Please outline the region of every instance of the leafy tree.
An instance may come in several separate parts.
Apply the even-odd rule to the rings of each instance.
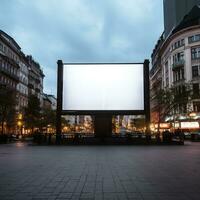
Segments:
[[[158,90],[156,94],[157,107],[158,117],[158,132],[160,128],[160,122],[164,120],[167,115],[172,115],[174,120],[176,114],[179,113],[179,114],[188,112],[187,108],[187,104],[189,103],[191,95],[190,83],[185,83],[184,85],[176,86],[172,86],[171,88],[163,89]]]
[[[139,119],[134,119],[134,124],[137,129],[140,129],[144,127],[145,125],[145,119],[143,118],[137,118]]]
[[[15,106],[16,108],[16,94],[14,90],[10,89],[5,86],[0,86],[0,116],[1,130],[1,134],[4,134],[4,125],[6,122],[7,127],[13,127],[15,123],[16,111]]]
[[[33,134],[33,131],[35,127],[39,127],[41,122],[40,119],[41,121],[41,111],[40,102],[36,95],[30,95],[29,99],[28,100],[28,105],[26,109],[25,107],[25,123],[28,128],[31,128]]]
[[[56,111],[49,108],[47,109],[43,109],[41,115],[41,126],[43,127],[47,127],[49,125],[53,128],[55,128],[56,124]]]

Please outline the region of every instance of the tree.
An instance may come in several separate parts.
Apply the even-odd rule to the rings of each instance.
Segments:
[[[177,86],[174,86],[174,85],[170,88],[162,89],[158,90],[156,94],[157,109],[158,115],[158,132],[160,129],[160,125],[161,121],[163,121],[167,115],[172,115],[174,120],[175,120],[175,116],[178,112],[180,114],[189,112],[188,111],[187,108],[187,104],[189,103],[191,95],[190,83],[185,83],[185,84]]]
[[[0,86],[0,114],[1,130],[1,134],[4,134],[4,125],[6,122],[7,127],[13,127],[15,123],[16,111],[15,106],[16,108],[16,95],[15,91],[11,89],[6,87],[7,86]]]
[[[160,123],[164,120],[170,109],[171,105],[170,106],[171,102],[171,98],[172,100],[171,94],[171,90],[169,89],[164,89],[160,88],[155,91],[155,95],[154,100],[156,104],[156,106],[155,110],[157,114],[157,118],[158,130],[159,133],[160,129]]]
[[[49,108],[47,109],[43,109],[41,115],[41,127],[47,127],[49,125],[53,128],[55,128],[56,124],[56,111]]]
[[[35,127],[39,127],[41,122],[40,119],[41,121],[41,111],[40,102],[36,95],[30,95],[29,99],[28,100],[28,105],[26,109],[25,107],[25,118],[24,116],[26,126],[29,128],[31,128],[32,132],[32,134]]]

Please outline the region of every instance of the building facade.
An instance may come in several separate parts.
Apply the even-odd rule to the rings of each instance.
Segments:
[[[44,75],[42,70],[39,64],[30,56],[26,56],[22,51],[20,47],[14,39],[6,33],[0,29],[0,86],[2,86],[11,89],[15,92],[17,101],[16,110],[19,113],[23,113],[28,104],[28,98],[31,94],[35,95],[39,98],[41,106],[43,105],[43,81]]]
[[[19,112],[23,112],[25,107],[27,107],[28,103],[28,96],[32,94],[36,95],[40,99],[41,107],[43,102],[43,81],[44,75],[39,64],[31,56],[27,56],[22,52],[20,47],[14,39],[0,29],[0,84],[10,88],[16,93],[16,97],[17,101],[16,110]]]
[[[36,95],[40,101],[40,104],[42,107],[43,103],[43,83],[44,75],[42,70],[40,64],[35,61],[32,57],[33,56],[27,56],[26,58],[29,66],[28,71],[29,69],[28,78],[28,92],[29,96],[32,95]]]
[[[19,83],[19,77],[20,67],[19,63],[20,59],[20,53],[21,49],[14,39],[12,38],[4,32],[0,30],[0,84],[5,86],[15,91],[17,91],[17,86]]]
[[[56,110],[57,106],[57,101],[54,95],[51,95],[43,93],[43,108],[45,109]]]
[[[193,6],[200,4],[200,0],[165,0],[163,1],[164,9],[164,23],[165,33],[165,37],[168,37],[172,31],[183,19],[185,15],[189,13]]]
[[[27,107],[28,103],[28,71],[29,66],[26,58],[24,54],[21,52],[20,56],[19,65],[20,66],[19,73],[19,82],[17,86],[18,96],[18,106],[17,110],[20,110],[18,111],[23,112],[26,107]]]
[[[184,91],[187,84],[188,84],[192,93],[188,104],[177,109],[179,115],[183,114],[183,115],[189,112],[193,112],[200,113],[200,48],[200,7],[195,6],[179,24],[172,32],[169,37],[163,39],[159,41],[154,50],[152,56],[152,68],[150,73],[151,87],[151,100],[152,122],[158,121],[158,116],[157,116],[159,112],[158,107],[159,107],[158,102],[155,101],[156,94],[161,88],[164,89],[175,87],[179,91]]]

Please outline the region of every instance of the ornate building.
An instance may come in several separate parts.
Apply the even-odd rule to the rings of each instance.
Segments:
[[[19,66],[21,49],[20,47],[13,38],[8,35],[4,32],[0,30],[0,84],[10,88],[11,90],[12,88],[15,92],[17,89],[17,84],[18,86],[20,79],[19,81],[20,64]]]
[[[174,87],[181,91],[185,90],[186,83],[189,83],[192,91],[191,101],[184,107],[180,107],[178,110],[179,114],[183,114],[189,112],[187,111],[200,113],[200,6],[194,6],[193,8],[173,30],[167,38],[161,37],[152,54],[152,68],[150,73],[151,87],[151,101],[152,121],[157,121],[157,116],[158,112],[157,108],[159,104],[155,102],[156,93],[161,87],[162,89]]]
[[[42,70],[40,64],[35,61],[32,57],[33,56],[27,56],[26,58],[29,65],[28,82],[28,91],[29,95],[36,95],[40,101],[40,104],[42,107],[43,103],[43,81],[44,75]]]
[[[43,90],[43,81],[44,75],[39,64],[33,60],[32,56],[25,56],[20,47],[14,39],[6,33],[0,30],[0,85],[3,85],[15,91],[16,95],[17,102],[16,109],[17,111],[22,112],[28,103],[28,95],[35,94],[40,100],[42,107],[43,96],[42,98]]]

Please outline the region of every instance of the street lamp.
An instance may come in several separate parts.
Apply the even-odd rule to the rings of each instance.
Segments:
[[[21,121],[23,121],[23,117],[22,113],[19,113],[18,115],[18,119],[17,124],[20,130],[20,135],[22,135],[23,122]]]

